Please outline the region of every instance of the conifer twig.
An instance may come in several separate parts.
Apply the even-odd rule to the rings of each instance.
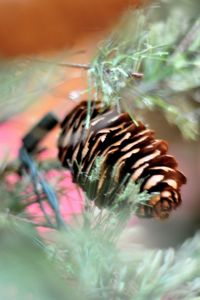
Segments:
[[[62,67],[73,68],[78,68],[82,69],[89,70],[92,68],[92,65],[90,64],[77,63],[65,62],[55,62],[55,65]],[[132,72],[128,75],[131,77],[137,78],[138,79],[143,78],[144,74],[139,72]],[[31,61],[34,61],[39,63],[43,63],[52,64],[52,62],[44,60],[37,59],[35,58],[31,58]],[[109,73],[110,71],[108,67],[105,71],[105,72]]]

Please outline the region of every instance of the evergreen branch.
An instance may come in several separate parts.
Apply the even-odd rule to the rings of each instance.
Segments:
[[[157,108],[162,111],[168,120],[176,125],[181,131],[184,137],[197,140],[200,124],[196,112],[192,116],[189,111],[184,111],[182,103],[186,103],[187,107],[193,109],[193,104],[184,94],[181,103],[175,99],[179,99],[181,93],[189,91],[192,99],[194,94],[192,91],[198,88],[200,79],[199,74],[199,17],[196,17],[196,10],[187,15],[187,5],[183,4],[170,8],[170,4],[165,4],[164,8],[170,9],[165,21],[155,21],[155,14],[163,9],[161,3],[159,8],[153,8],[148,11],[144,10],[127,15],[118,28],[113,33],[103,44],[100,48],[96,56],[91,63],[92,67],[89,71],[88,75],[90,79],[90,89],[93,94],[95,99],[102,98],[106,105],[113,104],[125,108],[129,105],[128,112],[134,109],[148,109],[153,110]],[[133,72],[138,72],[145,75],[140,77],[142,80],[135,80],[137,77],[128,76]],[[163,37],[165,37],[165,44],[163,44]],[[182,21],[184,18],[184,27]]]
[[[90,64],[74,63],[68,62],[54,62],[54,63],[56,66],[72,68],[78,68],[88,70],[92,69],[94,67]],[[135,72],[131,72],[127,75],[130,77],[133,77],[137,79],[141,79],[144,75],[143,73]],[[50,61],[42,60],[34,58],[28,58],[32,61],[40,63],[51,64],[52,62]],[[110,73],[110,69],[108,67],[105,71],[106,73]]]

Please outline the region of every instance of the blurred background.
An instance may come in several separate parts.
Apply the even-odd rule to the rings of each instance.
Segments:
[[[90,97],[90,79],[93,79],[92,88],[97,88],[102,98],[106,101],[108,96],[117,101],[156,132],[156,137],[166,140],[169,144],[169,153],[175,156],[179,164],[179,168],[187,178],[188,182],[182,189],[183,204],[166,221],[139,219],[133,216],[124,243],[131,242],[142,244],[149,248],[160,248],[177,247],[200,228],[200,149],[199,130],[200,108],[200,3],[196,0],[189,1],[185,0],[177,2],[167,0],[154,2],[148,1],[108,0],[104,2],[96,0],[78,0],[74,1],[58,0],[29,1],[15,0],[6,1],[0,0],[0,143],[1,175],[6,165],[16,160],[22,137],[46,112],[54,110],[63,118],[79,101]],[[69,192],[62,199],[61,206],[67,217],[71,214],[82,214],[83,195],[72,182],[71,175],[67,173],[65,183]],[[13,232],[3,218],[0,236],[3,254],[14,246],[20,254],[19,241],[12,238]],[[59,128],[55,128],[42,143],[47,150],[41,160],[56,160],[57,152],[56,148]],[[132,71],[145,74],[143,79],[127,80],[122,71],[128,74]],[[105,77],[105,82],[100,79],[106,70],[101,67],[109,64],[113,79]],[[22,230],[18,235],[29,248],[28,233]],[[6,295],[3,299],[15,299],[15,289],[7,296],[10,286],[2,292]],[[40,299],[55,299],[41,287]],[[4,260],[16,262],[13,253],[8,253]],[[60,293],[59,300],[63,297],[59,287],[56,296]],[[44,274],[47,274],[45,257],[44,261]],[[132,55],[134,59],[133,63],[126,58]],[[34,260],[44,254],[37,252]],[[4,186],[2,180],[1,188],[3,193]],[[4,270],[9,265],[4,264]],[[12,270],[11,263],[8,270]],[[48,274],[50,283],[52,278]]]

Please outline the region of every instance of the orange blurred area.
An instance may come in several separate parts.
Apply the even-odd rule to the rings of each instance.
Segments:
[[[66,0],[30,0],[26,1],[22,0],[0,0],[0,54],[4,56],[14,56],[26,54],[33,54],[41,52],[48,52],[51,50],[57,50],[63,48],[70,48],[82,38],[94,32],[105,30],[115,23],[124,11],[134,6],[140,5],[143,1],[141,0],[108,0],[104,1],[96,0],[76,0],[72,1]]]

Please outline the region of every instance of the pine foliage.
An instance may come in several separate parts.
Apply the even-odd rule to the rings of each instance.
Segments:
[[[118,204],[131,196],[132,202],[128,209],[105,209],[99,210],[89,201],[85,200],[85,209],[82,215],[75,217],[72,223],[65,224],[59,206],[59,196],[62,191],[56,190],[52,183],[46,181],[45,172],[53,168],[62,171],[61,166],[55,161],[42,162],[38,165],[33,158],[25,155],[18,158],[15,162],[7,164],[5,159],[0,166],[0,189],[2,197],[0,205],[1,210],[0,215],[0,292],[2,299],[36,299],[49,300],[53,299],[130,300],[180,300],[185,299],[196,300],[200,299],[200,233],[198,232],[175,249],[148,249],[129,240],[124,243],[124,237],[129,229],[128,224],[137,204],[148,200],[148,195],[140,192],[139,185],[131,184],[118,195]],[[142,11],[128,12],[117,29],[102,43],[88,68],[89,93],[91,98],[102,98],[106,104],[113,103],[132,111],[159,110],[180,129],[184,136],[191,139],[197,139],[199,131],[199,121],[200,43],[198,1],[188,1],[176,2],[171,0],[156,3]],[[1,107],[5,107],[5,103],[9,98],[11,104],[29,94],[26,89],[30,82],[34,83],[35,74],[41,71],[41,68],[32,69],[32,64],[15,65],[15,63],[1,62],[0,82],[1,88]],[[28,214],[26,208],[34,202],[39,204],[44,217],[42,223]],[[98,161],[89,179],[91,184],[99,178]],[[17,183],[11,187],[6,180],[10,174],[18,176]],[[45,83],[50,83],[49,78],[53,69],[51,64],[43,77]],[[53,218],[45,211],[44,203],[49,205],[53,213]],[[39,90],[35,84],[31,94],[45,90],[43,83]],[[3,120],[11,114],[8,106],[0,119]],[[48,228],[48,234],[41,234],[38,228]],[[137,226],[132,232],[133,237]]]

